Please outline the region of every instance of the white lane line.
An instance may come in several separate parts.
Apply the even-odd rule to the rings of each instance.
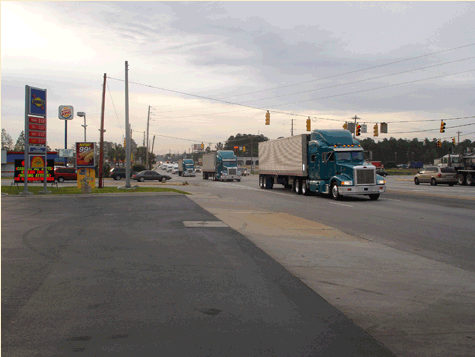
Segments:
[[[354,206],[350,205],[342,204],[343,203],[331,202],[331,201],[327,203],[338,205],[350,207],[352,208]]]

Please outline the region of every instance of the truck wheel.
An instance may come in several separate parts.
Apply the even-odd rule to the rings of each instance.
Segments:
[[[466,180],[464,175],[460,173],[459,172],[457,180],[459,185],[466,185]]]
[[[308,187],[308,181],[306,180],[305,179],[302,183],[301,187],[301,191],[304,196],[308,196],[310,195],[310,191]]]
[[[299,179],[295,179],[294,182],[294,190],[296,194],[301,194],[302,192],[302,183]]]
[[[435,178],[432,178],[431,180],[431,184],[432,186],[436,186],[437,184],[437,182]]]
[[[466,181],[467,185],[471,186],[474,185],[474,181],[473,176],[472,174],[467,174],[466,179]]]
[[[418,178],[416,177],[414,180],[415,185],[419,185],[419,183],[420,183]]]
[[[340,200],[341,197],[338,191],[338,187],[335,181],[331,185],[331,195],[334,200]]]
[[[372,200],[378,200],[380,196],[379,192],[378,194],[370,194],[369,196],[371,201]]]

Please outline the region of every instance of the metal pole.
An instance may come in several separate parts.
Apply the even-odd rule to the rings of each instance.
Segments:
[[[84,142],[88,141],[86,139],[86,126],[87,128],[86,121],[86,113],[84,113],[84,126],[83,124],[84,130]]]
[[[294,119],[291,119],[291,136],[293,136],[293,123]]]
[[[45,146],[44,167],[44,192],[45,194],[48,193],[47,188],[47,157],[48,153],[47,146],[47,137],[46,135]],[[47,92],[45,89],[45,117],[44,115],[45,121],[47,118]]]
[[[150,170],[151,169],[149,163],[149,161],[148,157],[149,157],[148,153],[149,149],[149,127],[150,111],[150,107],[149,105],[148,112],[147,127],[147,131],[146,144],[147,142],[146,149],[146,168]]]
[[[67,149],[67,124],[68,120],[64,120],[65,122],[65,149]]]
[[[27,178],[27,174],[29,165],[28,160],[28,153],[29,149],[28,144],[29,144],[27,139],[29,135],[29,121],[28,117],[29,99],[29,86],[25,84],[25,128],[24,132],[25,136],[24,143],[24,194],[28,194]]]
[[[103,94],[102,102],[101,119],[100,140],[100,149],[99,170],[99,188],[103,188],[103,167],[104,149],[103,147],[104,143],[104,121],[105,99],[106,77],[106,73],[104,73]]]
[[[155,134],[153,137],[152,146],[151,153],[153,154],[154,143],[155,139]]]
[[[130,137],[129,114],[129,107],[128,84],[128,61],[125,61],[125,117],[126,123],[125,127],[126,133],[126,184],[125,188],[131,188],[130,183],[130,143]]]

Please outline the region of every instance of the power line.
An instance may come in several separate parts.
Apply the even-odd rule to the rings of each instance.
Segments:
[[[123,130],[121,125],[120,122],[115,106],[111,93],[107,82],[107,88],[112,102],[114,110],[116,114],[117,119],[119,123],[119,125],[121,129],[121,131]]]
[[[342,96],[350,95],[355,94],[387,88],[403,85],[415,83],[427,80],[440,78],[459,74],[473,72],[475,69],[471,70],[447,74],[422,79],[399,83],[394,84],[385,86],[362,90],[340,94],[317,98],[314,98],[295,102],[285,103],[273,105],[273,107],[285,105],[289,105],[318,100],[323,99],[327,99]],[[172,92],[196,97],[206,99],[223,102],[223,103],[245,107],[250,109],[263,110],[268,110],[267,108],[255,107],[247,105],[225,101],[220,100],[192,94],[167,89],[150,85],[143,84],[136,82],[128,82],[131,83],[156,89],[168,91]],[[306,117],[309,115],[298,114],[275,110],[269,110],[270,112],[296,116]],[[241,111],[241,110],[232,111],[217,113],[209,113],[203,115],[209,115],[224,114]],[[108,79],[114,79],[119,81],[123,81],[123,80],[111,77]],[[336,119],[333,121],[342,121],[337,119]],[[331,118],[326,120],[332,120]]]

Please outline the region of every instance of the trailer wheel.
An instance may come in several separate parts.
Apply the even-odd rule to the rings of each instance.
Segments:
[[[297,194],[302,194],[302,182],[298,179],[294,179],[294,192]]]
[[[335,181],[331,183],[331,195],[334,200],[339,200],[341,197],[338,191],[338,187]]]
[[[473,177],[473,175],[471,174],[467,174],[466,179],[466,181],[467,185],[471,186],[475,184]]]
[[[262,190],[264,188],[263,179],[264,179],[263,176],[259,176],[259,186]]]
[[[465,174],[464,176],[461,172],[460,174],[459,172],[457,180],[459,185],[466,185],[466,183]]]

